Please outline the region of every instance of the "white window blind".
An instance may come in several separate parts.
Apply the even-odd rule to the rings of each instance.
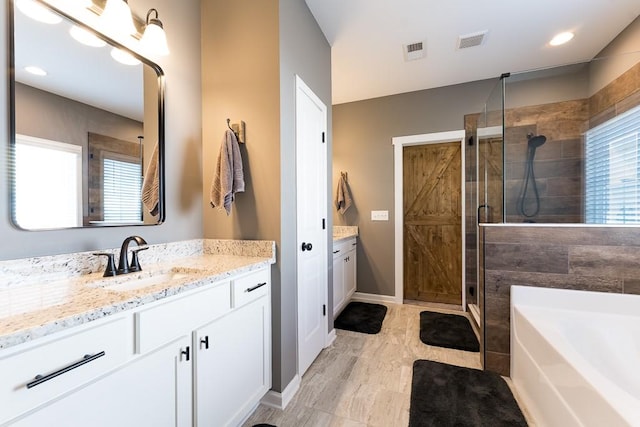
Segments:
[[[585,175],[585,214],[587,223],[608,224],[640,224],[640,107],[636,107],[586,132]]]
[[[24,229],[41,229],[75,227],[82,226],[82,146],[69,144],[23,135],[16,135],[15,156],[15,169],[14,216],[17,224]]]
[[[112,153],[110,153],[103,158],[103,192],[104,214],[104,222],[111,223],[133,223],[142,221],[141,186],[141,166],[138,159],[130,158]]]

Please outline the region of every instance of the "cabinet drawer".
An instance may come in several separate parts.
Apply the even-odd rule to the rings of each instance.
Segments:
[[[192,330],[228,312],[231,308],[230,286],[229,282],[221,282],[207,286],[204,290],[182,297],[172,297],[171,301],[139,312],[135,314],[136,332],[136,353],[144,353],[178,337],[187,334]]]
[[[269,269],[263,269],[258,271],[234,280],[232,285],[233,293],[233,307],[239,307],[247,303],[257,299],[269,293],[270,277],[270,273]]]
[[[131,325],[127,320],[131,317],[122,317],[97,326],[67,335],[61,338],[38,345],[28,347],[23,351],[13,352],[10,356],[4,357],[0,356],[0,415],[0,424],[82,385],[124,363],[131,354],[131,348],[128,344],[131,336]]]
[[[335,259],[344,256],[348,252],[356,249],[357,243],[356,239],[354,238],[348,240],[337,243],[333,245],[333,258]]]

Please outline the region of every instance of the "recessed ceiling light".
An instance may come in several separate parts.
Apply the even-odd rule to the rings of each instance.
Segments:
[[[42,5],[32,0],[17,0],[16,4],[18,9],[23,13],[29,17],[40,22],[51,24],[57,24],[62,21],[62,17],[52,12],[48,9]]]
[[[106,42],[88,31],[80,27],[73,25],[69,31],[71,36],[77,41],[85,45],[93,47],[102,47],[106,45]]]
[[[137,65],[141,63],[140,61],[129,53],[117,48],[113,48],[111,51],[111,56],[117,61],[125,65]]]
[[[562,32],[553,37],[553,39],[548,43],[552,46],[558,46],[566,43],[573,39],[574,35],[572,32]]]
[[[34,75],[41,76],[46,76],[47,74],[47,72],[41,68],[36,66],[27,66],[23,69],[28,72]]]

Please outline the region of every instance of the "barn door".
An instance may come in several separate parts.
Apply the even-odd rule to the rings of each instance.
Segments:
[[[462,301],[462,235],[461,230],[462,212],[461,189],[461,143],[457,141],[453,142],[408,146],[403,148],[403,163],[404,267],[404,299],[428,302],[460,305]]]

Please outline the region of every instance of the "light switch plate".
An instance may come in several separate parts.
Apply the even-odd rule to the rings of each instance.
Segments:
[[[374,221],[388,221],[389,219],[389,214],[387,210],[382,210],[378,211],[371,211],[371,220]]]

